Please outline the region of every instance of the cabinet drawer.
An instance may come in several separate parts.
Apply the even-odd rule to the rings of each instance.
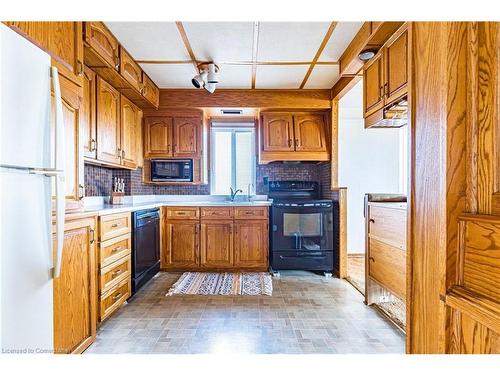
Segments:
[[[372,206],[371,204],[369,211],[369,237],[388,244],[402,250],[406,250],[406,220],[407,214],[406,210],[380,206]]]
[[[369,275],[379,283],[393,293],[404,299],[406,292],[406,251],[404,251],[374,239],[369,239]]]
[[[106,215],[100,217],[100,241],[105,241],[112,238],[131,232],[131,213],[119,213],[121,214]]]
[[[237,219],[267,219],[268,217],[268,208],[267,206],[264,206],[260,207],[234,207],[234,218]]]
[[[100,311],[99,315],[101,321],[105,319],[112,313],[118,309],[131,295],[131,283],[130,279],[127,279],[118,284],[100,297]]]
[[[202,207],[201,210],[201,216],[202,220],[205,219],[209,219],[213,220],[220,219],[225,219],[223,220],[232,219],[233,217],[233,207]]]
[[[173,220],[171,219],[192,220],[198,220],[199,218],[199,208],[197,207],[167,207],[167,219]]]
[[[109,290],[124,280],[130,279],[131,275],[131,257],[132,256],[128,255],[116,261],[105,267],[100,270],[100,294],[105,294]]]
[[[128,255],[130,255],[131,251],[131,234],[125,234],[125,235],[100,243],[100,266],[101,268],[105,267],[118,260]]]

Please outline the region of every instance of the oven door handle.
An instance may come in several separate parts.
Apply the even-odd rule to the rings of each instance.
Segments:
[[[321,256],[313,255],[299,256],[301,255],[295,256],[287,256],[279,255],[280,259],[284,260],[291,259],[298,259],[296,258],[305,259],[303,258],[312,259],[320,260],[326,258],[326,255]]]

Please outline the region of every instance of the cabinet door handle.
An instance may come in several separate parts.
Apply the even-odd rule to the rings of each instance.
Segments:
[[[373,219],[369,219],[370,224],[371,223],[375,223],[375,220]]]
[[[144,86],[143,88],[142,95],[145,96],[146,96],[147,92],[147,86]]]
[[[79,200],[82,200],[84,197],[85,193],[85,189],[83,185],[81,184],[78,185],[79,195]]]
[[[118,246],[111,250],[112,253],[116,253],[118,251],[122,249],[122,246]]]
[[[375,262],[375,259],[374,258],[370,256],[369,259],[370,261]]]
[[[122,295],[122,293],[120,292],[118,293],[112,297],[112,300],[115,301],[119,299]]]
[[[384,85],[384,92],[386,97],[389,97],[389,91],[388,84],[387,81]]]
[[[126,150],[122,149],[122,159],[126,158],[125,157],[125,151]]]
[[[384,95],[384,86],[382,86],[384,85],[380,86],[379,91],[379,99],[382,99]]]
[[[115,56],[115,68],[118,70],[120,66],[120,61],[119,56]]]
[[[90,229],[90,242],[92,245],[95,241],[95,231],[94,229]]]
[[[111,276],[113,278],[114,278],[121,274],[122,272],[123,274],[123,270],[118,270],[114,272],[113,272]]]
[[[120,225],[117,223],[115,223],[111,225],[112,228],[116,228]]]
[[[123,157],[120,155],[122,155],[121,150],[119,147],[117,150],[117,154],[118,158],[119,158]]]
[[[173,151],[175,154],[176,151],[176,147],[177,149],[176,144],[174,144],[173,147]]]
[[[77,75],[79,76],[83,76],[84,72],[84,64],[80,61],[78,59],[77,64]]]
[[[95,139],[90,139],[89,142],[89,151],[92,152],[96,150],[96,143]]]
[[[292,139],[288,139],[288,147],[291,148],[292,146]]]
[[[300,143],[298,139],[295,139],[294,141],[295,147],[300,147]]]

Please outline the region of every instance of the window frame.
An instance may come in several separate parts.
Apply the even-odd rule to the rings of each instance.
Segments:
[[[252,194],[256,194],[256,130],[254,124],[249,122],[247,127],[241,123],[228,123],[221,126],[212,126],[210,129],[210,148],[211,152],[210,163],[210,195],[222,195],[215,192],[215,159],[213,156],[215,138],[214,133],[219,132],[231,132],[231,188],[236,189],[236,133],[251,133],[251,145],[252,155],[251,172],[252,188],[250,192]],[[224,195],[230,195],[229,186],[228,188],[227,194],[221,194]]]

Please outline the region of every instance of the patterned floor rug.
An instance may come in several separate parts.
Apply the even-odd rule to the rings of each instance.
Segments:
[[[272,295],[272,278],[270,274],[263,272],[222,273],[213,273],[185,272],[175,284],[171,288],[167,294],[167,296],[178,294],[213,295]]]

